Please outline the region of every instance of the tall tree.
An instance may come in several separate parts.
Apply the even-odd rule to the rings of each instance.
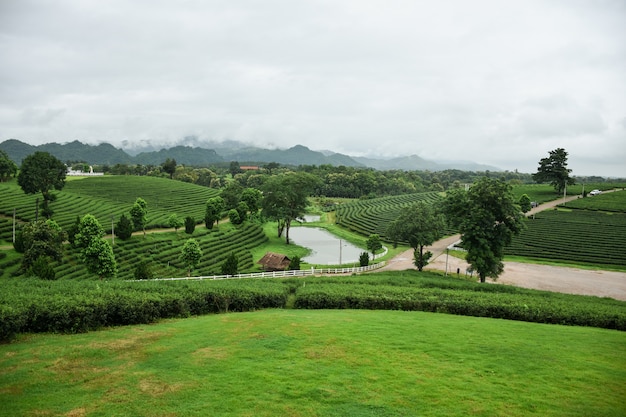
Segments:
[[[240,198],[241,202],[245,202],[248,207],[249,211],[254,214],[259,210],[260,206],[260,202],[262,198],[262,194],[261,191],[255,188],[245,188],[242,192]]]
[[[226,206],[223,198],[219,196],[208,199],[206,204],[205,211],[205,224],[208,229],[213,229],[214,224],[218,223]]]
[[[117,264],[114,257],[113,250],[109,243],[103,239],[104,234],[104,230],[96,218],[90,214],[86,214],[81,220],[78,233],[75,237],[76,246],[81,249],[81,258],[89,272],[96,274],[101,278],[111,278],[115,276],[117,272]]]
[[[177,214],[173,213],[168,218],[168,223],[169,227],[175,228],[176,233],[178,229],[184,225],[184,221],[177,216]]]
[[[25,224],[19,231],[14,244],[16,251],[20,252],[24,254],[22,261],[22,269],[26,271],[33,266],[38,259],[42,257],[49,258],[56,261],[61,261],[63,254],[63,242],[66,238],[66,234],[61,229],[55,221],[51,220],[45,221],[36,221]]]
[[[571,185],[575,184],[574,178],[569,175],[573,170],[567,168],[567,159],[568,153],[562,148],[558,148],[552,151],[549,151],[549,157],[540,159],[537,173],[531,175],[533,180],[538,183],[543,183],[548,182],[554,187],[557,194],[563,193],[567,185]]]
[[[420,272],[428,263],[428,259],[433,255],[429,251],[424,254],[424,247],[430,245],[435,241],[441,237],[445,226],[445,222],[443,216],[436,213],[432,206],[423,202],[418,202],[411,206],[403,209],[398,216],[389,226],[386,233],[396,246],[398,242],[408,242],[413,249],[414,253],[414,263]]]
[[[520,233],[524,227],[523,216],[520,207],[516,204],[509,184],[499,180],[484,177],[474,184],[467,192],[460,190],[454,190],[448,194],[443,204],[443,209],[450,223],[458,229],[462,235],[462,245],[467,251],[466,260],[478,274],[481,282],[485,282],[486,277],[497,278],[503,271],[502,259],[504,255],[504,248],[510,244],[513,236]]]
[[[16,175],[17,171],[17,165],[11,160],[6,152],[0,149],[0,182],[4,182],[11,178],[11,177]]]
[[[47,218],[51,217],[53,212],[48,203],[55,200],[55,195],[50,192],[53,190],[60,190],[64,188],[67,168],[62,162],[47,152],[41,152],[39,151],[24,158],[18,177],[18,183],[22,189],[27,194],[35,194],[40,192],[44,198],[41,205],[42,211],[42,215]]]
[[[285,231],[286,244],[290,244],[289,237],[289,231],[292,221],[304,215],[306,211],[307,199],[312,191],[319,182],[317,178],[309,173],[288,173],[276,175],[269,178],[263,186],[264,196],[262,202],[263,213],[270,219],[277,221],[278,238],[282,236],[283,231]]]
[[[123,213],[115,227],[115,235],[124,241],[130,239],[132,236],[133,228],[131,220]]]
[[[186,241],[181,251],[180,259],[188,269],[188,276],[190,276],[193,269],[197,266],[201,259],[202,255],[202,250],[199,244],[195,239],[191,238]]]
[[[243,172],[238,161],[231,161],[229,167],[229,172],[230,172],[232,177],[235,177],[235,175],[240,173]]]
[[[368,250],[372,253],[372,259],[374,259],[375,253],[383,247],[382,242],[379,235],[377,234],[371,234],[368,238],[366,242],[366,246]]]
[[[145,230],[145,226],[147,222],[147,204],[145,200],[141,198],[137,198],[130,211],[130,214],[133,224],[137,230],[143,230],[144,238],[146,234]]]
[[[167,158],[165,162],[161,165],[163,171],[170,175],[170,179],[172,179],[175,172],[176,172],[176,168],[177,164],[175,159],[173,159]]]

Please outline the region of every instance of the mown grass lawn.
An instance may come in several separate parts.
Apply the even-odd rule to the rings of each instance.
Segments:
[[[464,415],[479,416],[621,416],[626,415],[626,333],[592,328],[568,327],[420,312],[332,310],[268,310],[255,312],[205,316],[75,335],[24,335],[16,342],[0,346],[0,414],[9,416],[36,415],[107,416],[117,415],[154,416],[434,416]]]

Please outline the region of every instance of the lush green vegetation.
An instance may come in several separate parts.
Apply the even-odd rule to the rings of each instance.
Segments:
[[[513,186],[512,192],[518,200],[523,194],[527,194],[533,202],[543,203],[561,198],[564,195],[556,193],[553,187],[547,184],[521,184]],[[604,190],[620,189],[626,186],[626,183],[622,182],[598,182],[596,183],[585,183],[587,184],[578,183],[567,187],[566,193],[571,196],[576,195],[582,195],[584,191],[588,192],[594,189]]]
[[[526,229],[518,236],[513,239],[512,245],[505,250],[508,256],[520,256],[526,258],[606,266],[611,268],[626,269],[626,258],[624,250],[626,244],[626,192],[619,191],[581,199],[567,203],[567,209],[563,208],[541,212],[526,220]]]
[[[80,335],[44,335],[23,337],[17,342],[0,346],[0,402],[5,415],[246,416],[448,416],[452,415],[493,416],[623,416],[626,412],[626,363],[623,359],[626,333],[600,329],[556,326],[416,312],[382,311],[325,311],[265,310],[256,312],[207,316],[195,319],[173,320],[150,326],[133,326]]]
[[[366,309],[424,311],[545,323],[574,325],[626,330],[626,302],[610,299],[545,292],[500,285],[483,285],[433,273],[407,271],[347,277],[326,277],[258,280],[246,279],[227,281],[137,281],[133,282],[60,280],[51,282],[32,279],[0,280],[0,340],[6,340],[19,333],[36,332],[79,332],[96,329],[105,326],[146,323],[165,318],[204,314],[220,311],[238,311],[286,306],[290,293],[290,305],[302,309]]]
[[[168,217],[174,213],[181,217],[191,216],[198,221],[203,220],[206,200],[217,195],[218,191],[210,188],[162,178],[130,176],[104,176],[100,177],[73,178],[68,181],[62,191],[56,193],[58,199],[50,204],[55,213],[53,218],[63,229],[67,229],[75,220],[78,215],[93,214],[107,231],[111,231],[111,216],[117,221],[121,215],[129,212],[137,197],[142,197],[148,204],[148,228],[168,227]],[[21,221],[30,221],[35,219],[35,205],[37,196],[25,194],[14,180],[6,183],[0,183],[0,214],[12,217],[14,208],[16,209],[16,217]],[[4,228],[0,228],[0,239],[10,241],[11,234],[7,235]]]
[[[608,212],[617,212],[626,213],[626,192],[620,191],[604,193],[596,196],[588,196],[587,198],[575,200],[567,203],[567,207],[586,210],[594,210]]]
[[[177,277],[186,275],[186,268],[183,262],[179,259],[183,245],[190,235],[180,232],[149,233],[144,237],[137,236],[126,241],[115,239],[114,253],[118,268],[117,279],[133,279],[135,270],[141,262],[147,262],[148,266],[157,277]],[[239,273],[257,271],[259,266],[254,264],[252,250],[264,244],[268,239],[263,229],[258,225],[251,222],[237,227],[228,224],[209,230],[203,227],[196,230],[193,235],[199,242],[204,255],[201,261],[194,269],[194,275],[219,275],[221,264],[233,252],[239,257]],[[98,277],[88,272],[84,264],[80,262],[79,250],[67,244],[65,257],[59,262],[52,263],[58,279],[64,280],[73,279],[93,279]],[[0,276],[15,276],[19,274],[19,263],[6,264],[9,260],[0,259]]]

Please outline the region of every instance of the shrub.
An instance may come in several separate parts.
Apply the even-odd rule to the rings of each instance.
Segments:
[[[154,276],[153,272],[148,261],[141,261],[136,267],[134,273],[134,278],[137,280],[141,280],[152,279]]]
[[[194,218],[190,216],[187,216],[184,223],[185,227],[185,233],[190,235],[194,233],[196,224]]]
[[[301,266],[301,259],[299,256],[295,256],[290,259],[289,268],[288,266],[289,270],[300,270]]]
[[[369,253],[365,252],[362,252],[359,257],[359,263],[361,267],[364,267],[369,265]]]
[[[40,256],[34,261],[32,265],[29,269],[29,274],[45,280],[56,280],[56,275],[54,269],[51,265],[51,259],[44,256]]]

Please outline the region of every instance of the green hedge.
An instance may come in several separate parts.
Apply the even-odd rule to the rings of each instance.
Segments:
[[[153,281],[131,282],[107,281],[43,281],[35,279],[8,279],[0,281],[0,340],[10,340],[15,334],[37,332],[75,333],[111,326],[148,323],[161,319],[233,311],[248,311],[265,308],[282,308],[286,306],[288,296],[295,297],[294,307],[310,309],[374,309],[423,311],[544,323],[596,327],[626,331],[626,302],[606,298],[572,295],[533,290],[504,285],[482,284],[444,277],[436,274],[404,271],[397,273],[382,273],[343,277],[318,277],[279,279],[252,279],[213,281]]]
[[[289,288],[276,281],[198,281],[104,282],[69,281],[45,282],[30,278],[0,282],[0,340],[8,340],[18,333],[52,332],[59,333],[72,333],[83,332],[109,326],[150,323],[161,319],[233,311],[249,311],[264,308],[284,308]]]

